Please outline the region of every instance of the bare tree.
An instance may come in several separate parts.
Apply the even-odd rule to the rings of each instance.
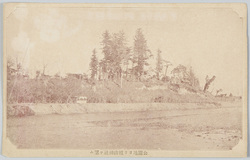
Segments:
[[[203,92],[206,92],[208,89],[211,83],[215,80],[216,76],[213,76],[210,80],[208,76],[206,76],[206,82],[204,86]]]
[[[48,64],[43,63],[43,70],[42,74],[44,77],[46,69],[48,65]]]

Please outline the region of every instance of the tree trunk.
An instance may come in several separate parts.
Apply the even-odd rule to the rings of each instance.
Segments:
[[[166,77],[167,73],[168,66],[166,66],[166,71],[165,69],[164,77]]]
[[[122,88],[123,84],[123,73],[121,73],[121,77],[120,80],[121,78],[121,83],[120,87]]]
[[[128,75],[128,63],[126,66],[126,79]]]
[[[211,79],[207,80],[206,84],[204,86],[203,92],[206,92],[208,89],[210,85],[215,79],[217,77],[213,76]]]

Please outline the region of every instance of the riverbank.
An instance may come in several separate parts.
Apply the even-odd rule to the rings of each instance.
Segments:
[[[161,149],[166,150],[230,150],[238,143],[242,136],[242,106],[226,106],[201,105],[195,104],[191,105],[185,104],[167,104],[133,105],[129,106],[119,105],[94,105],[88,105],[84,106],[78,106],[88,110],[88,113],[73,114],[42,114],[34,116],[17,117],[13,116],[8,118],[7,123],[7,135],[11,142],[19,148],[28,148],[37,149],[41,148],[52,149],[123,149],[152,149],[157,150]],[[44,108],[44,106],[32,106],[35,108]],[[78,107],[71,105],[75,112]],[[134,111],[140,109],[145,111]],[[46,108],[50,105],[45,105]],[[41,111],[40,113],[46,113]]]

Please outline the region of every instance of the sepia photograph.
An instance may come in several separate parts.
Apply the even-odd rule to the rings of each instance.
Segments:
[[[242,157],[247,156],[247,7],[244,3],[198,4],[121,4],[23,3],[4,3],[4,35],[3,118],[3,154],[9,157],[37,157],[41,156],[62,157],[179,157],[185,156],[196,157]]]

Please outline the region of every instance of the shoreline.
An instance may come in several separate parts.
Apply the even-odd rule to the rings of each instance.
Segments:
[[[180,110],[203,109],[208,109],[225,108],[229,108],[237,106],[242,106],[240,102],[222,102],[217,104],[213,103],[93,103],[77,104],[73,103],[63,104],[54,103],[42,104],[30,104],[24,103],[12,104],[8,104],[7,111],[7,116],[18,116],[22,117],[23,116],[38,115],[61,114],[65,114],[88,113],[93,113],[116,112],[127,112],[150,111],[158,111],[165,110],[163,111],[176,110]]]

